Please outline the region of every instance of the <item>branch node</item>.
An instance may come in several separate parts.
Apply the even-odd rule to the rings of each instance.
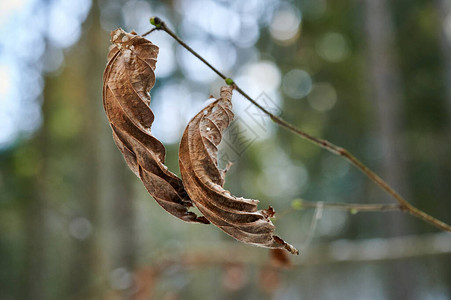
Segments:
[[[347,156],[347,152],[348,153],[346,149],[339,147],[337,150],[338,155],[343,156]]]
[[[407,212],[409,211],[409,207],[407,205],[403,204],[399,204],[399,209],[403,212]]]
[[[299,210],[303,209],[303,200],[301,199],[296,199],[291,202],[291,207],[295,210]]]
[[[231,85],[235,83],[234,82],[233,79],[229,78],[227,78],[226,77],[225,82],[227,85]]]

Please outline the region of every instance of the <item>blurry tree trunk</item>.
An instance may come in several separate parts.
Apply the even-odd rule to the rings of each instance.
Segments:
[[[131,182],[134,175],[129,169],[120,153],[113,144],[111,134],[109,127],[104,136],[109,139],[109,147],[106,158],[109,164],[105,171],[109,171],[106,175],[108,185],[104,186],[110,190],[104,195],[110,195],[106,200],[110,202],[105,204],[111,206],[111,222],[109,222],[108,230],[114,233],[112,242],[112,246],[114,251],[110,265],[110,271],[120,268],[127,272],[133,272],[135,267],[136,253],[136,238],[134,229],[135,225],[135,220],[133,190]],[[131,299],[135,291],[131,282],[128,283],[121,286],[113,286],[113,288],[120,289],[120,299]]]
[[[135,220],[133,196],[133,190],[131,182],[132,174],[119,151],[115,147],[112,149],[113,155],[111,162],[111,167],[112,171],[111,176],[112,190],[114,194],[111,200],[114,207],[113,215],[114,225],[113,229],[117,236],[118,245],[117,246],[117,267],[123,267],[131,271],[134,268],[136,244],[134,232],[134,225]],[[111,132],[108,132],[108,137],[111,138]]]
[[[448,111],[448,122],[447,131],[444,137],[444,144],[441,148],[440,156],[439,160],[441,164],[442,172],[440,178],[442,182],[440,186],[443,186],[441,195],[443,195],[437,209],[443,213],[444,220],[449,212],[447,200],[449,193],[448,181],[451,176],[451,94],[451,26],[451,0],[436,0],[437,14],[439,16],[440,44],[443,57],[444,79],[446,103]],[[451,269],[445,267],[444,278],[447,278],[448,287],[451,287]],[[451,293],[451,288],[448,288],[448,293]]]
[[[440,24],[440,42],[444,60],[445,84],[446,94],[448,113],[448,139],[451,139],[451,32],[449,27],[451,20],[451,1],[447,0],[438,0],[436,1]]]
[[[367,38],[369,57],[370,87],[372,91],[372,100],[374,101],[377,126],[378,138],[381,145],[382,156],[382,163],[381,170],[385,179],[397,190],[405,197],[407,192],[406,174],[404,160],[404,147],[402,131],[403,114],[402,103],[402,94],[400,80],[400,76],[395,57],[394,38],[394,31],[390,13],[385,0],[366,0],[366,20]],[[396,217],[392,220],[397,223],[396,227],[391,229],[393,234],[399,235],[405,232],[406,224],[397,222],[401,219]]]
[[[27,201],[25,209],[25,265],[23,272],[23,277],[24,283],[22,291],[23,299],[47,299],[47,292],[45,283],[47,274],[46,248],[48,245],[48,229],[45,216],[45,208],[47,200],[47,183],[49,150],[51,141],[47,117],[50,111],[49,107],[48,98],[49,92],[52,88],[51,81],[46,81],[43,93],[43,101],[42,108],[43,122],[41,127],[33,142],[35,143],[40,162],[32,190]],[[48,6],[48,1],[45,0],[38,4],[44,6]],[[48,47],[48,43],[45,38],[45,47]]]
[[[399,72],[396,59],[394,43],[394,27],[389,8],[386,0],[365,0],[365,11],[366,29],[369,59],[370,86],[375,107],[375,114],[377,125],[378,139],[381,145],[382,156],[381,174],[392,186],[404,196],[408,197],[408,186],[406,180],[406,171],[403,154],[405,153],[402,131],[403,112],[402,103],[402,95]],[[416,277],[412,266],[405,263],[395,263],[389,272],[388,283],[391,299],[416,299]],[[401,235],[407,233],[407,218],[398,214],[392,214],[386,217],[388,221],[384,230],[391,235]]]
[[[48,123],[49,107],[49,92],[52,88],[52,80],[46,80],[46,84],[44,90],[44,99],[42,107],[43,123],[34,141],[39,153],[39,158],[40,162],[37,173],[36,179],[32,188],[33,192],[29,193],[29,197],[25,209],[25,245],[27,250],[25,254],[25,267],[23,271],[24,284],[23,293],[23,299],[47,299],[46,282],[47,273],[46,248],[49,244],[49,238],[48,229],[45,216],[45,208],[47,201],[47,180],[49,156],[49,150],[51,147],[51,142]]]
[[[100,181],[99,177],[101,165],[100,158],[102,154],[99,148],[99,143],[101,115],[102,72],[104,64],[106,50],[102,48],[102,37],[104,33],[100,26],[100,12],[95,0],[92,5],[90,13],[84,26],[85,31],[80,44],[84,49],[82,59],[78,62],[83,80],[79,81],[82,85],[78,88],[83,89],[81,102],[83,103],[83,124],[80,145],[82,168],[82,179],[80,189],[79,205],[82,216],[90,222],[93,231],[87,238],[75,241],[73,251],[69,282],[68,296],[83,299],[102,299],[105,292],[107,280],[107,274],[105,274],[105,248],[102,244],[102,231],[100,199]]]
[[[83,254],[73,262],[73,269],[71,274],[76,276],[71,279],[72,285],[71,290],[75,295],[78,288],[86,289],[87,293],[77,294],[85,297],[96,299],[102,299],[111,287],[107,285],[112,271],[118,268],[123,268],[130,271],[134,268],[136,244],[133,232],[135,218],[131,182],[133,176],[113,142],[111,130],[102,107],[102,78],[107,58],[109,34],[104,31],[100,24],[100,9],[97,1],[93,1],[90,14],[85,25],[85,32],[81,46],[85,48],[81,63],[83,71],[83,83],[86,90],[85,107],[84,147],[85,167],[84,187],[86,194],[82,200],[85,213],[93,228],[93,233],[87,240],[79,242],[79,248],[75,252]],[[120,299],[127,299],[130,295],[130,289],[125,289]],[[113,281],[113,288],[124,289],[123,285],[115,287]]]

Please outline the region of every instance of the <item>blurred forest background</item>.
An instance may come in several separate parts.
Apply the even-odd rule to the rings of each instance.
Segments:
[[[237,93],[233,100],[237,118],[220,154],[223,162],[234,161],[225,185],[233,194],[261,200],[261,209],[271,204],[280,215],[275,221],[279,235],[302,251],[300,256],[292,258],[292,269],[277,268],[266,250],[237,242],[213,226],[184,224],[161,209],[126,165],[115,145],[102,106],[102,74],[105,66],[111,30],[120,27],[142,33],[150,29],[149,16],[159,16],[190,45],[260,102],[303,130],[348,149],[377,172],[416,206],[449,224],[451,220],[451,0],[369,0],[231,1],[197,0],[150,1],[123,0],[2,0],[0,4],[0,233],[0,299],[310,299],[451,299],[451,235],[400,212],[353,213],[338,210],[298,209],[299,199],[329,202],[388,203],[394,202],[347,162],[296,137],[263,118]],[[167,165],[178,174],[178,143],[184,127],[210,94],[217,96],[222,80],[163,32],[154,32],[147,37],[160,48],[151,106],[156,116],[152,131],[167,147]]]

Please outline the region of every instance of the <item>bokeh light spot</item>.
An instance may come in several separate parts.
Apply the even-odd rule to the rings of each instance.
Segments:
[[[300,69],[294,69],[285,74],[283,81],[283,91],[290,97],[294,99],[300,99],[304,97],[309,94],[312,88],[312,80],[308,72]]]
[[[301,16],[300,12],[296,7],[289,5],[284,5],[275,13],[270,25],[270,33],[273,39],[280,41],[287,41],[292,39],[296,37],[299,31],[299,27],[301,22]]]
[[[347,42],[343,35],[335,32],[331,32],[324,35],[319,41],[316,46],[317,51],[320,56],[324,59],[331,62],[340,62],[347,58],[349,54],[349,47]]]
[[[277,66],[273,62],[267,61],[260,61],[260,62],[249,65],[246,71],[247,75],[249,76],[258,82],[260,86],[262,91],[271,91],[275,90],[280,86],[281,76],[280,72]]]
[[[89,237],[92,231],[92,227],[91,222],[87,219],[83,217],[77,217],[72,220],[69,224],[69,233],[75,238],[81,240],[83,240]]]
[[[318,111],[326,111],[332,109],[335,105],[337,101],[337,94],[335,88],[331,84],[327,83],[316,83],[313,88],[307,99],[309,103],[312,108]]]

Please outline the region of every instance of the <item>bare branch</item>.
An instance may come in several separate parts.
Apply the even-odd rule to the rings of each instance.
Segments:
[[[342,210],[346,210],[352,212],[369,212],[390,211],[398,211],[402,210],[401,205],[397,204],[369,204],[347,203],[325,202],[318,202],[308,201],[302,200],[301,207],[304,208],[317,208],[319,207],[337,209]]]

